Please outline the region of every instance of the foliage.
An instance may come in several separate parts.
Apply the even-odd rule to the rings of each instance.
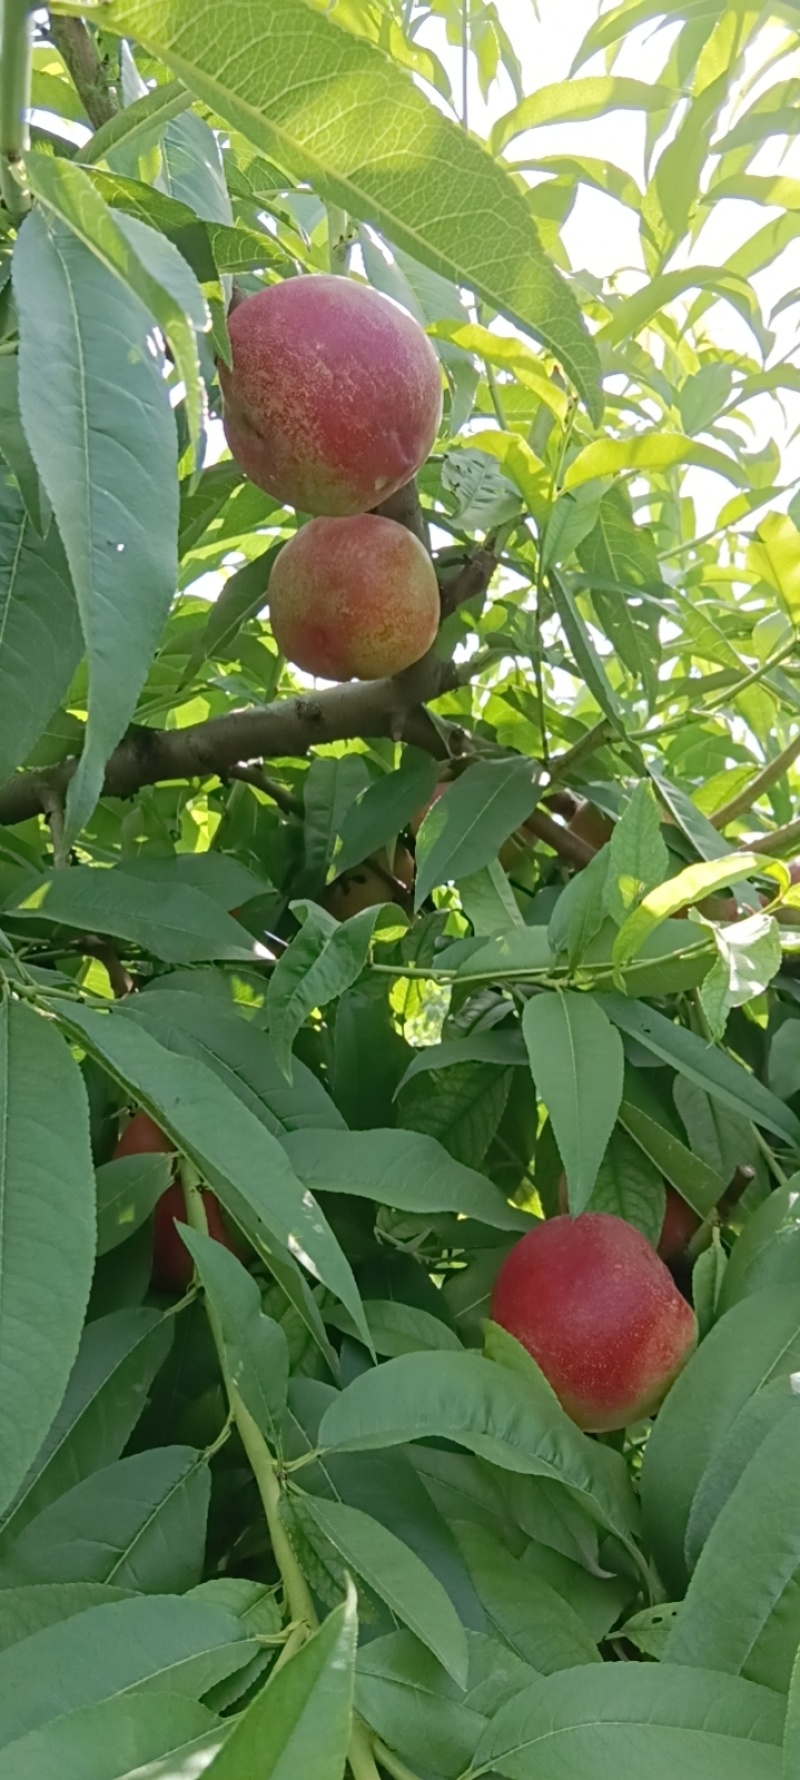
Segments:
[[[460,1777],[770,1780],[796,1772],[800,1750],[798,1430],[800,1343],[798,892],[787,864],[798,847],[800,505],[776,445],[800,372],[777,342],[794,290],[765,313],[757,282],[800,234],[800,183],[761,171],[760,150],[797,134],[796,7],[628,0],[598,12],[568,80],[527,93],[517,44],[490,0],[109,1],[77,17],[67,2],[32,20],[22,0],[4,0],[0,52],[0,1105],[0,1735],[4,1780],[208,1774],[219,1780],[456,1780]],[[400,679],[318,689],[280,658],[268,621],[269,572],[300,517],[247,483],[223,447],[218,377],[231,295],[328,268],[364,279],[408,308],[436,343],[446,394],[441,439],[390,514],[432,542],[444,614],[435,651]],[[600,1439],[579,1433],[523,1350],[485,1320],[497,1268],[532,1218],[557,1212],[562,1168],[571,1211],[611,1208],[657,1240],[668,1184],[696,1212],[700,1227],[673,1270],[698,1312],[702,1342],[655,1421]],[[170,1176],[165,1156],[113,1156],[122,1118],[143,1107],[176,1146],[195,1279],[177,1304],[151,1288],[152,1211]],[[561,233],[581,189],[622,207],[637,229],[644,272],[601,279],[570,263]],[[580,122],[639,115],[645,179],[581,150]],[[768,216],[721,265],[702,241],[719,208],[745,198]],[[662,48],[660,76],[649,84],[616,71],[624,44],[646,36]],[[246,1244],[245,1262],[205,1234],[207,1190]],[[469,129],[476,88],[499,114],[486,145]],[[339,923],[329,887],[354,880],[363,901]],[[574,149],[548,152],[550,125],[575,126]]]

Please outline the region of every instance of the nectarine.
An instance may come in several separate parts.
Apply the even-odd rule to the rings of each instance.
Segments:
[[[405,902],[405,894],[412,890],[414,879],[414,862],[406,848],[398,844],[395,850],[391,876],[397,881],[393,887],[387,870],[386,875],[377,870],[375,865],[369,858],[353,869],[343,873],[327,886],[321,898],[322,906],[339,921],[344,921],[367,908],[390,902]]]
[[[675,1286],[670,1274],[647,1240],[626,1221],[603,1213],[585,1213],[574,1219],[560,1216],[538,1224],[517,1243],[500,1268],[493,1290],[490,1315],[533,1355],[571,1418],[586,1431],[608,1431],[625,1427],[655,1411],[695,1345],[698,1330],[693,1312]]]
[[[315,515],[351,515],[372,509],[409,481],[426,459],[437,434],[442,410],[442,383],[435,351],[417,322],[383,295],[346,277],[317,274],[279,282],[238,304],[228,317],[233,369],[219,362],[226,439],[237,463],[256,484],[280,501]]]
[[[569,819],[567,826],[570,831],[598,851],[612,838],[615,824],[612,819],[591,802],[584,800]]]
[[[674,1262],[684,1255],[692,1238],[700,1227],[701,1219],[693,1209],[671,1185],[667,1185],[665,1212],[657,1252],[666,1263]]]
[[[179,1181],[174,1181],[156,1202],[153,1218],[153,1247],[152,1282],[160,1291],[181,1293],[187,1289],[193,1275],[193,1262],[175,1226],[176,1220],[186,1222],[183,1191]],[[176,1152],[174,1143],[146,1112],[140,1110],[131,1118],[116,1145],[112,1159],[133,1155]],[[206,1192],[203,1199],[209,1235],[239,1256],[245,1252],[224,1223],[218,1201],[213,1193]]]
[[[269,590],[271,622],[276,641],[288,660],[309,673],[332,680],[369,679],[396,674],[417,661],[435,640],[440,616],[439,590],[432,561],[424,547],[407,528],[381,516],[363,515],[352,518],[311,520],[283,547],[272,572]]]

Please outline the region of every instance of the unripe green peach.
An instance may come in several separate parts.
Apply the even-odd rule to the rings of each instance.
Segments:
[[[349,515],[371,510],[408,482],[426,460],[437,433],[442,411],[442,383],[435,351],[417,322],[383,295],[348,278],[318,274],[293,278],[271,286],[238,304],[228,317],[233,364],[230,370],[220,361],[219,374],[224,400],[224,428],[231,453],[249,478],[278,500],[313,515]]]
[[[439,623],[440,603],[436,574],[429,553],[411,532],[393,520],[366,514],[350,518],[312,520],[301,528],[281,551],[271,575],[269,590],[270,616],[277,644],[290,662],[309,673],[331,680],[370,679],[396,674],[416,662],[434,642]]]

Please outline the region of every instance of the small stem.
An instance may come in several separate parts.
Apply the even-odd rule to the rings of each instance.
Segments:
[[[551,761],[552,783],[559,782],[580,764],[613,738],[613,731],[608,719],[604,717],[600,720],[568,750],[562,755]]]
[[[15,175],[14,169],[19,166],[29,146],[29,134],[27,116],[30,103],[32,56],[32,37],[31,8],[27,0],[3,0],[0,9],[0,195],[12,220],[19,221],[29,207],[29,195]]]
[[[469,35],[470,13],[470,0],[462,0],[462,114],[461,121],[464,129],[468,130],[469,104]]]
[[[274,1460],[258,1427],[243,1401],[227,1367],[224,1342],[218,1320],[210,1303],[206,1301],[207,1314],[230,1404],[230,1408],[254,1475],[264,1510],[275,1560],[281,1575],[290,1616],[306,1634],[317,1626],[318,1621],[309,1590],[292,1548],[280,1514],[281,1491]],[[197,1170],[184,1160],[180,1166],[188,1223],[201,1234],[209,1234]]]
[[[392,1780],[419,1780],[418,1776],[377,1737],[374,1741],[375,1753],[380,1764],[392,1778]]]
[[[353,1780],[381,1780],[373,1756],[371,1735],[363,1721],[354,1715],[347,1755],[348,1763]]]
[[[786,773],[800,755],[800,728],[797,734],[775,759],[767,763],[740,793],[712,815],[710,819],[714,827],[721,830],[736,818],[750,810],[760,797]]]
[[[304,813],[304,802],[268,776],[259,766],[240,764],[230,768],[226,776],[230,779],[242,782],[262,791],[283,813],[302,817]]]

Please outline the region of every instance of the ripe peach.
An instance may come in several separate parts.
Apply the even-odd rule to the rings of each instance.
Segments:
[[[658,1255],[667,1263],[674,1261],[684,1254],[692,1237],[702,1222],[696,1213],[671,1185],[667,1183],[665,1212],[657,1248]],[[562,1172],[558,1178],[557,1189],[559,1212],[563,1215],[568,1215],[569,1207],[566,1173]]]
[[[326,887],[321,899],[322,906],[339,921],[344,921],[365,909],[389,902],[403,903],[414,882],[414,861],[406,848],[399,844],[395,850],[391,876],[397,881],[394,888],[388,877],[377,870],[374,863],[368,859],[352,870],[343,873]],[[387,860],[384,852],[381,863]]]
[[[430,798],[426,804],[412,816],[409,825],[412,835],[416,837],[424,819],[435,804],[448,788],[450,781],[444,779],[436,785]]]
[[[235,460],[254,482],[278,500],[315,515],[347,515],[367,512],[408,482],[426,460],[437,433],[442,411],[442,387],[437,355],[417,322],[383,295],[348,278],[318,274],[279,282],[238,304],[228,317],[233,369],[219,362],[226,438]]]
[[[176,1220],[186,1222],[183,1191],[179,1181],[174,1181],[157,1201],[153,1216],[153,1247],[152,1282],[160,1290],[166,1292],[184,1292],[189,1285],[193,1272],[192,1259],[176,1228]],[[176,1152],[174,1143],[146,1112],[139,1110],[130,1120],[118,1141],[113,1153],[113,1159],[132,1155]],[[225,1225],[218,1201],[213,1193],[207,1191],[203,1197],[209,1235],[240,1257],[244,1254],[243,1248]]]
[[[598,851],[610,840],[614,830],[614,821],[589,801],[583,801],[568,821],[567,826],[570,831]]]
[[[271,622],[276,641],[289,661],[312,674],[333,680],[370,679],[396,674],[417,661],[435,641],[440,615],[439,591],[433,564],[423,545],[403,525],[379,516],[361,515],[352,518],[312,520],[301,528],[281,551],[271,575],[269,593]]]
[[[571,1418],[588,1432],[608,1431],[625,1427],[655,1411],[696,1344],[697,1328],[694,1314],[673,1283],[670,1273],[643,1236],[625,1221],[606,1214],[585,1213],[574,1219],[560,1216],[538,1224],[517,1243],[501,1267],[494,1286],[490,1314],[533,1355]]]

